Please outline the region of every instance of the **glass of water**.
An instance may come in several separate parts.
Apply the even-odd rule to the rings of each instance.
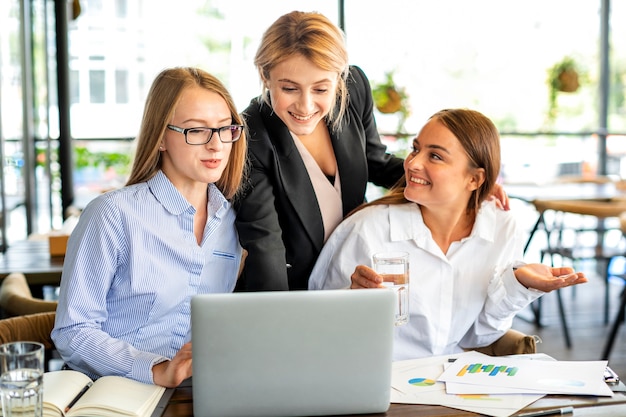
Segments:
[[[43,393],[44,353],[44,346],[40,343],[23,341],[25,342],[13,342],[0,345],[0,386],[3,417],[42,417]]]
[[[409,318],[409,254],[406,252],[381,252],[374,254],[372,258],[374,270],[383,278],[383,285],[395,291],[397,300],[395,319],[396,326],[406,324]]]

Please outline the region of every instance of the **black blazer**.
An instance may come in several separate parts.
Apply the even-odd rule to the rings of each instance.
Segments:
[[[302,159],[285,124],[272,111],[271,107],[257,97],[243,113],[248,130],[249,152],[252,167],[247,188],[243,196],[234,202],[238,213],[236,223],[241,244],[248,252],[243,272],[237,284],[237,291],[307,289],[309,276],[323,245],[324,233],[322,217],[313,187]],[[348,79],[349,101],[341,130],[337,132],[331,131],[331,138],[340,176],[344,216],[364,201],[367,181],[389,188],[404,174],[403,160],[386,153],[386,147],[381,143],[373,115],[373,100],[369,82],[362,70],[352,66]]]

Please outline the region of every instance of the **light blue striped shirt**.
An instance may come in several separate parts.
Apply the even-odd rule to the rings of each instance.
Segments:
[[[197,244],[193,229],[194,209],[178,191],[163,173],[159,172],[150,180],[101,195],[88,204],[69,240],[63,271],[55,327],[51,335],[64,361],[72,368],[83,372],[93,378],[106,375],[118,375],[153,384],[152,366],[174,356],[183,344],[190,340],[190,300],[194,294],[233,292],[242,254],[234,224],[235,211],[213,183],[208,186],[208,216],[201,245]]]

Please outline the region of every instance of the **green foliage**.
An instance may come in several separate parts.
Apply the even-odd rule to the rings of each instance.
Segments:
[[[122,173],[127,172],[131,161],[129,155],[117,152],[91,152],[85,147],[75,147],[74,152],[75,156],[74,163],[77,169],[89,167],[102,167],[105,169],[113,168],[118,172]]]
[[[395,113],[399,114],[398,132],[404,132],[404,124],[410,113],[409,102],[409,98],[404,87],[398,87],[393,78],[395,72],[391,71],[385,73],[385,81],[381,83],[372,83],[372,94],[376,108],[382,113],[390,114]]]
[[[579,86],[578,79],[580,72],[580,70],[575,60],[570,56],[565,56],[562,60],[554,64],[548,71],[549,101],[548,117],[549,121],[554,121],[557,115],[557,97],[559,92],[573,92],[577,91]]]

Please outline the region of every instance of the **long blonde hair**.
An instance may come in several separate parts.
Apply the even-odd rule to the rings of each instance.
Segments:
[[[278,18],[266,31],[263,36],[255,57],[254,61],[262,81],[270,80],[270,72],[276,65],[296,55],[300,55],[306,58],[323,70],[338,73],[337,96],[336,103],[327,116],[327,120],[333,129],[337,130],[345,113],[348,99],[346,81],[349,72],[348,55],[345,43],[344,33],[325,16],[315,12],[307,12],[293,11]],[[263,81],[262,95],[265,102],[269,105],[270,101],[268,88]]]
[[[224,99],[230,111],[233,124],[244,124],[226,87],[214,76],[200,69],[188,67],[178,67],[164,70],[155,79],[152,85],[147,98],[137,142],[136,152],[130,176],[126,185],[144,182],[153,177],[161,167],[162,163],[161,154],[159,150],[167,125],[171,119],[183,91],[187,88],[197,86],[218,94]],[[227,165],[221,177],[215,184],[227,199],[231,199],[239,192],[246,170],[247,139],[244,131],[240,139],[234,142]]]
[[[468,156],[471,167],[484,169],[485,178],[482,184],[472,192],[466,210],[468,214],[476,214],[483,201],[492,194],[500,169],[500,141],[499,132],[491,120],[478,111],[466,109],[445,109],[434,114],[429,120],[435,119],[447,127],[460,142]],[[351,214],[367,206],[374,205],[386,205],[401,204],[409,202],[404,195],[404,190],[406,186],[406,177],[402,176],[386,195],[376,200],[357,207]]]

